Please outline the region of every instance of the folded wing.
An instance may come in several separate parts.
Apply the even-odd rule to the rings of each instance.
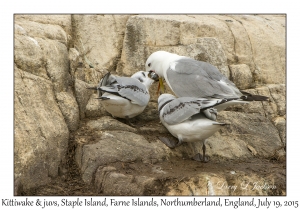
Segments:
[[[131,101],[131,103],[140,105],[141,106],[146,106],[150,100],[150,96],[147,89],[145,85],[144,85],[136,79],[135,78],[125,77],[119,77],[110,75],[106,78],[106,74],[103,79],[100,82],[98,88],[101,92],[106,92],[120,96]]]
[[[167,77],[172,87],[171,87],[175,94],[179,97],[188,96],[192,97],[211,98],[238,98],[243,95],[233,83],[229,79],[219,72],[219,70],[214,66],[206,62],[198,61],[188,58],[182,58],[184,59],[179,59],[170,64],[170,67],[167,71]]]

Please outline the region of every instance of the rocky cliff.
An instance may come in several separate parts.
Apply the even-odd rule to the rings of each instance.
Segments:
[[[93,195],[286,195],[285,151],[286,137],[286,17],[282,15],[14,15],[14,126],[15,130],[14,143],[14,166],[15,194],[80,195],[86,194]],[[158,140],[159,136],[172,137],[158,120],[156,85],[151,86],[151,100],[144,112],[133,120],[134,127],[130,127],[121,120],[112,118],[100,105],[94,92],[85,88],[96,85],[104,74],[109,71],[115,74],[128,76],[139,70],[144,70],[145,61],[150,54],[158,50],[164,50],[208,62],[216,66],[241,89],[253,93],[264,95],[270,98],[270,102],[254,102],[249,105],[231,107],[219,114],[218,118],[230,124],[208,139],[207,152],[212,160],[207,164],[195,162],[189,159],[193,152],[186,144],[171,150]],[[69,192],[67,183],[75,179],[85,192],[78,189]]]

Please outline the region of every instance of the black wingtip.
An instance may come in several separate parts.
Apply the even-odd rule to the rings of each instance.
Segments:
[[[89,87],[85,88],[88,89],[97,90],[97,87]]]
[[[243,95],[245,96],[241,96],[241,99],[244,101],[269,101],[269,97],[258,95]]]
[[[219,125],[219,126],[232,125],[229,123],[223,123],[215,122],[217,123],[212,123],[212,125]]]
[[[97,97],[99,98],[94,98],[96,99],[105,100],[109,100],[111,98],[105,97]]]
[[[269,97],[264,96],[260,95],[253,95],[247,92],[243,91],[240,92],[245,95],[241,96],[241,99],[245,101],[269,101]]]

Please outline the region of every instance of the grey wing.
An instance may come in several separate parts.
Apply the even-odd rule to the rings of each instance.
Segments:
[[[167,124],[172,125],[180,123],[188,119],[192,116],[199,113],[201,109],[201,103],[197,98],[187,97],[180,97],[182,98],[177,98],[173,100],[164,106],[160,113],[160,115]]]
[[[135,78],[125,77],[117,77],[116,79],[118,83],[117,89],[119,94],[123,97],[125,97],[130,100],[131,100],[131,103],[140,105],[141,106],[146,106],[148,103],[150,99],[150,95],[145,85],[144,85],[136,79]]]
[[[113,78],[109,80],[109,84],[107,84],[104,86],[99,87],[99,90],[105,92],[111,93],[127,99],[131,101],[131,103],[140,105],[141,106],[146,106],[150,100],[150,96],[146,87],[140,82],[136,79],[128,77],[113,77]]]
[[[185,59],[180,59],[174,62],[176,65],[170,65],[170,67],[167,71],[167,77],[173,91],[178,97],[188,96],[192,97],[215,98],[236,98],[242,96],[242,94],[234,84],[230,80],[220,73],[218,69],[212,65],[208,63],[194,60],[187,58],[183,58]]]

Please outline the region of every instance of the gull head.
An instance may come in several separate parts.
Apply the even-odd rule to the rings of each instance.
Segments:
[[[164,92],[164,87],[162,78],[164,78],[164,76],[166,73],[166,72],[170,66],[170,63],[181,57],[179,55],[171,53],[164,51],[156,51],[149,56],[145,64],[145,68],[147,72],[152,72],[156,73],[159,77],[158,93],[160,89]]]
[[[178,55],[174,54],[164,51],[156,51],[149,56],[145,64],[145,67],[146,71],[153,72],[154,72],[159,75],[157,76],[164,77],[164,73],[169,67],[169,63],[178,57],[179,57]]]
[[[137,72],[130,77],[133,78],[134,78],[138,80],[142,83],[147,87],[148,90],[150,86],[151,86],[154,81],[158,81],[158,75],[153,72],[137,71],[139,72]]]

